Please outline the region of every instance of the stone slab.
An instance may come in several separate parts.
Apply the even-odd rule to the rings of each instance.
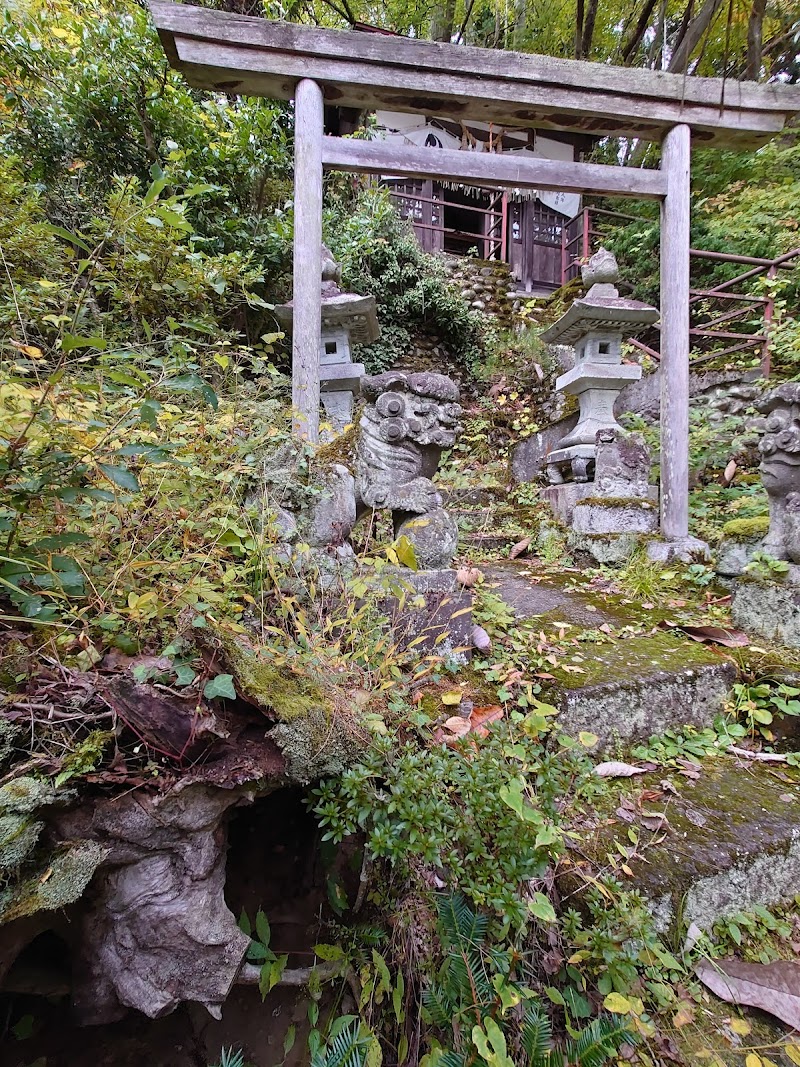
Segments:
[[[463,660],[469,657],[472,644],[472,615],[473,593],[456,582],[456,571],[449,569],[412,571],[406,568],[395,568],[382,572],[399,586],[397,594],[383,600],[383,608],[391,623],[394,639],[400,649],[407,649],[413,641],[420,654],[433,651],[443,655],[457,653]]]
[[[800,883],[800,773],[782,765],[780,782],[776,781],[770,766],[728,756],[704,760],[695,781],[671,775],[679,794],[668,794],[659,802],[648,802],[647,809],[665,814],[666,823],[642,843],[642,861],[635,857],[629,862],[635,876],[628,886],[642,891],[661,933],[675,929],[679,921],[706,929],[719,918],[760,904],[768,906],[793,897]],[[635,796],[644,788],[657,788],[665,775],[663,768],[620,790]],[[616,838],[627,841],[627,825],[621,822],[613,828]]]
[[[623,503],[589,496],[578,502],[573,511],[572,527],[579,534],[646,534],[654,532],[658,527],[658,508],[650,499],[631,499]]]
[[[564,589],[558,582],[546,579],[541,581],[533,582],[520,573],[520,566],[514,563],[495,565],[485,570],[487,587],[502,598],[520,620],[539,618],[544,622],[552,624],[564,623],[585,629],[597,628],[605,623],[611,625],[622,625],[620,614],[593,603],[589,598],[573,591]]]
[[[593,482],[585,483],[569,482],[546,487],[541,490],[541,495],[549,504],[556,518],[568,526],[572,523],[574,509],[576,504],[585,498],[590,498],[597,495],[597,487]],[[659,491],[658,486],[648,486],[648,500],[657,506],[659,497]]]
[[[749,635],[769,643],[782,645],[789,648],[800,648],[800,566],[789,563],[787,573],[783,579],[774,581],[743,576],[736,580],[733,588],[731,610],[733,624]]]
[[[710,726],[723,709],[736,677],[736,668],[731,660],[709,649],[666,633],[638,636],[588,648],[579,665],[584,674],[569,673],[555,666],[551,671],[555,676],[550,699],[561,707],[560,726],[573,737],[583,730],[596,734],[605,748],[617,743],[647,740],[651,735],[688,724],[701,728]]]

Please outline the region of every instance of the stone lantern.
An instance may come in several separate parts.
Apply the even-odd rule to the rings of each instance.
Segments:
[[[322,251],[321,318],[321,340],[319,358],[321,403],[334,430],[338,435],[353,419],[353,396],[359,392],[359,383],[365,372],[363,364],[352,362],[351,343],[370,343],[379,337],[374,297],[342,292],[338,285],[341,280],[341,269],[324,245]],[[293,302],[275,307],[276,318],[290,334],[293,324]]]
[[[547,458],[547,480],[554,485],[569,481],[585,483],[593,479],[596,454],[596,437],[599,430],[619,430],[613,411],[615,401],[623,386],[642,377],[641,366],[622,364],[621,346],[623,339],[640,333],[659,318],[659,310],[641,302],[621,298],[614,283],[618,280],[618,266],[613,253],[601,248],[582,269],[583,283],[589,290],[584,298],[575,300],[569,309],[541,336],[546,343],[574,346],[576,356],[575,366],[557,379],[556,390],[577,396],[580,407],[579,421],[573,431],[560,441],[558,446]]]

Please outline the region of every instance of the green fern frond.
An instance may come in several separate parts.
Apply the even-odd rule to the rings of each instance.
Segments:
[[[479,946],[486,937],[487,921],[486,917],[479,915],[471,908],[461,893],[451,893],[440,897],[438,904],[438,916],[442,932],[445,938],[451,945],[456,946],[463,942]]]
[[[341,1029],[328,1045],[320,1049],[313,1057],[311,1067],[366,1067],[369,1052],[375,1036],[356,1018]]]
[[[522,1023],[521,1038],[523,1047],[528,1057],[528,1067],[549,1067],[552,1061],[550,1055],[552,1036],[551,1022],[547,1012],[541,1002],[534,1001],[527,1006]]]
[[[465,1067],[466,1063],[466,1059],[465,1055],[454,1051],[448,1051],[437,1060],[437,1067]]]
[[[450,1027],[455,1011],[455,1003],[446,986],[439,982],[435,982],[423,991],[422,1002],[430,1018],[432,1024],[436,1027],[444,1029]]]
[[[594,1020],[577,1038],[566,1043],[565,1050],[568,1062],[583,1067],[603,1067],[616,1053],[623,1043],[636,1044],[636,1035],[624,1021],[607,1016],[602,1016]]]

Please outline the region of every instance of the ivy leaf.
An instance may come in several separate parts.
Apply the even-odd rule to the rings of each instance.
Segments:
[[[103,463],[98,463],[98,468],[108,479],[121,488],[129,491],[136,492],[140,491],[140,487],[137,479],[134,474],[125,467],[121,466],[114,466]]]
[[[236,692],[233,683],[232,675],[228,674],[220,674],[209,680],[204,687],[203,694],[205,698],[211,700],[217,698],[236,699]]]
[[[533,896],[528,902],[528,910],[534,917],[539,919],[544,922],[556,922],[556,914],[552,904],[544,894],[537,892]]]

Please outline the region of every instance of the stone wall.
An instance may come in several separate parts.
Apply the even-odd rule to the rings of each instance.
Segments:
[[[460,289],[465,302],[474,310],[494,316],[501,328],[509,328],[512,323],[513,314],[522,307],[522,300],[515,297],[516,284],[508,264],[474,258],[445,255],[442,259],[450,278]]]

